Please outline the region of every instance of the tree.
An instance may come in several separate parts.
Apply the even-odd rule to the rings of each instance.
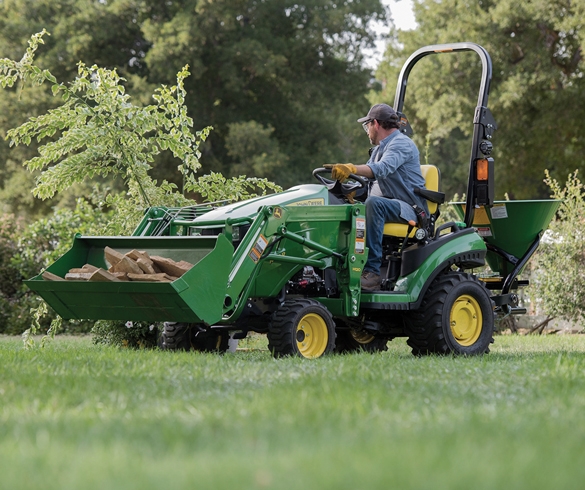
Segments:
[[[55,35],[46,39],[47,43],[37,61],[40,68],[50,68],[54,76],[65,82],[73,80],[77,74],[76,63],[87,59],[89,66],[96,64],[113,69],[117,68],[130,81],[138,79],[141,67],[140,63],[132,63],[132,58],[144,48],[139,26],[135,22],[134,10],[114,6],[107,2],[96,2],[84,0],[8,0],[0,3],[0,53],[7,58],[16,59],[22,54],[22,49],[31,34],[46,28]],[[29,147],[8,148],[8,142],[2,141],[0,147],[0,199],[4,205],[2,211],[12,211],[32,218],[47,214],[56,203],[34,199],[29,191],[34,185],[35,175],[24,170],[21,163],[35,156],[37,148],[35,142]],[[4,137],[8,129],[24,123],[28,118],[44,113],[55,105],[55,99],[41,87],[32,86],[23,91],[16,88],[0,91],[0,134]],[[89,189],[76,187],[75,194],[80,195],[87,193]],[[152,87],[145,88],[146,93],[152,93]],[[76,201],[66,196],[67,201]]]
[[[384,19],[384,12],[378,0],[365,0],[360,2],[309,0],[300,3],[287,0],[256,1],[245,0],[206,2],[192,0],[168,7],[157,16],[151,16],[144,24],[144,34],[152,45],[144,59],[150,70],[149,81],[162,82],[168,75],[168,66],[177,67],[186,58],[192,63],[194,76],[188,83],[190,105],[195,121],[201,125],[213,124],[216,129],[204,151],[204,168],[222,169],[233,175],[241,173],[241,155],[234,153],[232,139],[239,139],[245,127],[248,132],[252,130],[252,122],[271,132],[265,136],[273,153],[287,157],[264,162],[261,166],[263,170],[277,176],[280,183],[288,185],[310,178],[310,169],[327,162],[364,159],[367,140],[361,138],[362,154],[346,143],[348,132],[354,138],[361,131],[355,121],[368,105],[363,96],[371,75],[362,66],[361,49],[373,41],[373,35],[366,29],[370,19]]]
[[[125,81],[124,86],[133,93],[135,104],[150,105],[149,93],[160,84],[172,85],[176,73],[188,62],[194,75],[185,81],[186,105],[196,127],[214,126],[215,130],[202,148],[204,169],[235,176],[252,171],[266,173],[255,177],[273,175],[283,186],[310,180],[310,169],[327,162],[366,160],[367,141],[355,120],[369,107],[365,97],[371,73],[363,67],[361,49],[374,41],[374,34],[368,28],[369,20],[384,20],[386,13],[379,0],[344,1],[308,0],[300,3],[286,0],[180,0],[175,2],[111,0],[105,3],[88,0],[9,0],[0,4],[0,51],[11,59],[16,57],[30,33],[46,28],[53,34],[37,57],[39,68],[50,67],[54,76],[64,82],[72,81],[77,74],[72,68],[80,60],[116,71]],[[12,127],[51,108],[54,101],[44,93],[33,89],[23,93],[13,90],[0,93],[0,128]],[[11,150],[0,144],[0,162],[16,162],[3,167],[0,184],[23,178],[18,173],[19,163],[34,156],[35,148]],[[182,177],[172,156],[160,154],[155,157],[152,177],[180,185]],[[267,140],[257,146],[258,155],[233,146],[246,135]],[[4,185],[4,198],[18,201],[24,209],[29,203]]]
[[[211,128],[206,128],[193,134],[190,129],[193,123],[184,106],[185,95],[184,80],[189,74],[186,66],[177,74],[177,86],[158,88],[153,97],[156,104],[143,107],[132,105],[116,71],[78,63],[78,76],[70,84],[58,83],[56,77],[47,69],[42,69],[34,64],[34,57],[46,31],[31,36],[28,49],[20,61],[4,58],[0,60],[0,83],[3,88],[11,88],[18,82],[40,86],[50,82],[53,96],[60,96],[62,104],[44,114],[30,119],[20,126],[7,132],[11,145],[30,145],[34,137],[38,142],[57,137],[38,148],[39,155],[25,162],[24,166],[40,172],[33,194],[42,199],[47,199],[75,184],[96,177],[118,176],[122,178],[139,209],[162,203],[156,201],[171,200],[175,187],[164,181],[160,186],[148,176],[154,157],[167,149],[180,161],[179,170],[185,177],[200,168],[198,147],[206,138]]]
[[[489,106],[499,126],[494,138],[496,166],[497,194],[500,198],[506,193],[515,198],[543,198],[548,192],[542,181],[545,169],[550,169],[552,178],[560,178],[576,169],[585,170],[585,139],[583,135],[585,116],[585,83],[583,59],[585,44],[585,27],[582,22],[585,14],[585,2],[564,0],[520,2],[509,0],[496,1],[444,0],[440,2],[421,0],[414,3],[418,27],[416,31],[396,32],[377,75],[386,84],[381,96],[392,103],[398,73],[403,61],[419,47],[430,44],[470,41],[480,44],[491,54],[494,70]],[[480,68],[476,54],[456,53],[429,57],[421,61],[411,73],[405,109],[417,134],[417,141],[421,146],[427,133],[431,135],[431,160],[443,170],[447,192],[464,192],[474,107],[476,103]]]

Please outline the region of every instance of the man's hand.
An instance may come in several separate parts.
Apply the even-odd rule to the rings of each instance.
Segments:
[[[350,163],[345,164],[325,164],[324,168],[332,168],[332,178],[341,182],[347,180],[350,174],[357,174],[357,169],[355,165]]]

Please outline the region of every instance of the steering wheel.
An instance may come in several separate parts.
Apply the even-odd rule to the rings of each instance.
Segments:
[[[325,168],[321,167],[313,170],[312,175],[321,183],[327,187],[329,191],[336,195],[347,196],[353,192],[367,187],[368,183],[367,179],[361,176],[354,174],[350,174],[349,177],[353,182],[341,182],[323,177],[321,174],[326,173],[331,174],[332,170],[331,168]]]

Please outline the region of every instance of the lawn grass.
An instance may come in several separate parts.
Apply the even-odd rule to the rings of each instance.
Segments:
[[[182,488],[210,489],[237,488],[314,489],[579,489],[585,480],[585,335],[536,337],[498,336],[490,354],[479,358],[428,357],[414,359],[402,338],[390,342],[388,353],[333,356],[312,361],[290,358],[275,360],[255,343],[241,344],[252,349],[225,355],[126,350],[92,345],[89,338],[58,338],[45,349],[23,351],[20,339],[0,337],[0,489],[139,489]]]

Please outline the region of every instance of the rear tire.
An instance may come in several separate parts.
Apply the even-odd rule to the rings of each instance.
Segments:
[[[202,325],[170,322],[165,322],[163,328],[159,341],[159,347],[164,350],[176,350],[225,353],[228,348],[229,334],[227,331],[219,331],[211,329]]]
[[[268,331],[268,347],[276,358],[292,355],[307,358],[317,358],[332,352],[335,345],[335,325],[331,314],[321,303],[308,299],[286,300],[274,315]]]
[[[450,271],[438,276],[429,287],[419,309],[406,316],[411,334],[407,342],[414,355],[438,354],[479,355],[489,352],[489,345],[493,342],[494,320],[494,304],[486,287],[474,275]]]

